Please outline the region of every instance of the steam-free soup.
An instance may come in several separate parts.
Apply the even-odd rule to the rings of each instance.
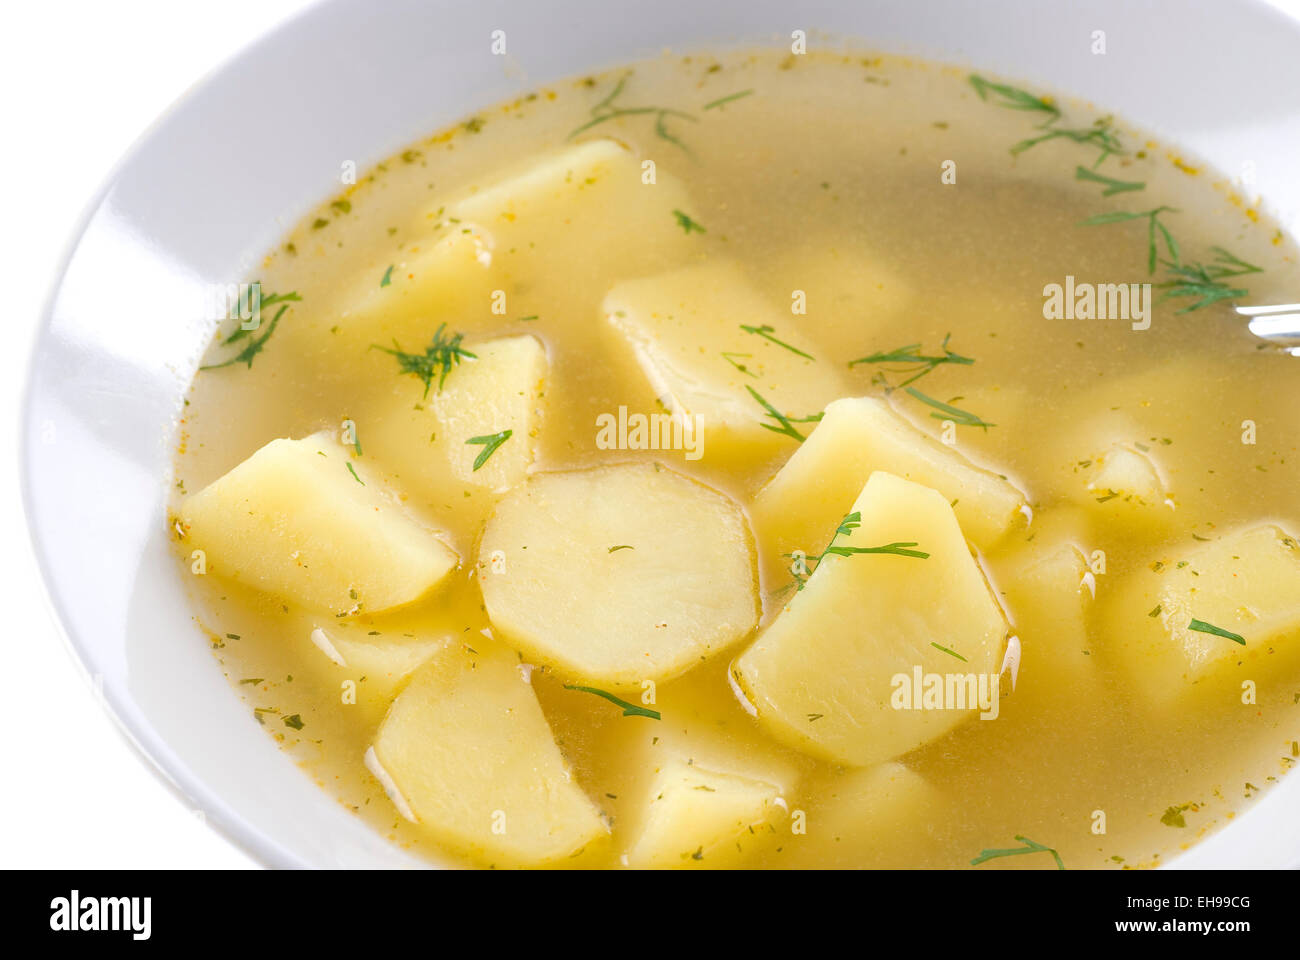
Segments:
[[[333,796],[405,849],[478,866],[1098,868],[1156,866],[1245,811],[1300,760],[1300,361],[1252,337],[1232,306],[1294,300],[1296,247],[1235,185],[1193,159],[1088,106],[964,70],[892,58],[762,51],[666,57],[557,85],[481,111],[361,173],[305,216],[247,280],[196,373],[183,418],[171,523],[216,658],[257,721]]]

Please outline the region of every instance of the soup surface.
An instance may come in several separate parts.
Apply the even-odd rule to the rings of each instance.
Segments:
[[[1296,248],[1229,180],[1098,110],[953,68],[892,58],[761,51],[666,57],[558,85],[482,111],[358,175],[298,223],[229,305],[183,411],[171,527],[217,660],[256,718],[329,793],[406,849],[473,865],[1078,868],[1156,866],[1243,812],[1300,759],[1300,361],[1251,337],[1232,305],[1295,300]]]

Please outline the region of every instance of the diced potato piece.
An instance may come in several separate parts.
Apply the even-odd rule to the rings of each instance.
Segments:
[[[791,799],[803,770],[813,764],[809,758],[773,741],[728,693],[728,665],[720,658],[670,682],[656,685],[652,708],[662,711],[663,721],[621,716],[616,706],[582,691],[568,690],[548,671],[534,671],[533,681],[544,710],[552,717],[557,741],[576,745],[572,759],[586,784],[612,818],[622,841],[621,853],[626,854],[649,815],[650,802],[660,792],[654,783],[667,765],[679,763],[743,781],[775,785],[781,797]],[[764,825],[741,838],[746,864],[791,836],[781,804]],[[690,866],[717,866],[733,862],[718,854]],[[632,703],[642,703],[645,691],[627,690],[623,696]],[[733,844],[722,853],[740,853]]]
[[[311,642],[350,679],[359,684],[364,684],[364,692],[376,698],[390,698],[405,679],[450,641],[446,636],[404,636],[394,635],[370,636],[356,624],[345,621],[313,628]]]
[[[365,463],[323,433],[297,440],[279,439],[267,444],[234,469],[183,502],[179,512],[187,543],[206,552],[208,571],[309,606],[339,614],[381,610],[414,601],[444,579],[458,564],[458,556],[433,533],[408,516],[384,491]]]
[[[642,162],[627,148],[611,139],[598,139],[566,147],[449,205],[443,218],[475,223],[489,230],[494,240],[493,262],[522,288],[553,281],[554,265],[565,264],[565,284],[607,284],[633,258],[643,270],[652,271],[681,260],[699,246],[683,232],[672,211],[693,211],[684,187],[660,165],[653,182],[643,182]]]
[[[371,346],[391,348],[395,343],[408,352],[421,353],[444,322],[450,330],[463,330],[477,322],[501,321],[492,315],[492,290],[501,283],[490,269],[492,240],[479,229],[466,227],[414,245],[409,243],[376,260],[373,270],[364,273],[334,294],[337,305],[326,311],[307,312],[313,323],[288,326],[281,324],[275,337],[286,339],[278,346],[301,362],[307,361],[326,376],[342,371],[355,380],[360,367],[365,372],[395,370],[393,359]]]
[[[764,292],[776,302],[789,301],[795,291],[802,291],[806,298],[807,323],[818,331],[818,338],[835,356],[850,359],[871,353],[883,330],[895,329],[915,318],[907,313],[917,295],[911,284],[892,267],[888,255],[864,243],[860,233],[826,233],[796,237],[796,246],[774,258],[776,264],[759,280]],[[916,339],[909,332],[901,335]]]
[[[1115,445],[1108,452],[1101,455],[1098,462],[1099,468],[1089,484],[1089,490],[1114,494],[1125,500],[1132,498],[1144,505],[1162,504],[1165,498],[1163,485],[1153,462],[1145,455],[1127,447]]]
[[[627,855],[629,866],[655,868],[725,866],[733,862],[754,839],[752,828],[764,827],[775,814],[785,815],[778,805],[780,790],[775,784],[710,770],[675,755],[664,763],[652,784],[644,819],[636,833],[636,840]]]
[[[374,411],[360,423],[366,452],[382,462],[405,489],[428,499],[461,501],[465,489],[501,492],[522,481],[531,465],[541,418],[543,383],[548,370],[545,349],[535,337],[524,335],[464,344],[476,358],[465,358],[453,368],[440,390],[436,381],[426,398],[423,384],[414,377],[394,377],[392,389]],[[475,470],[475,461],[485,450],[484,443],[468,443],[471,439],[497,435],[508,430],[511,434]]]
[[[1175,518],[1174,506],[1152,456],[1124,443],[1115,442],[1087,452],[1074,461],[1075,484],[1070,493],[1071,499],[1085,508],[1098,521],[1128,529],[1168,525]]]
[[[910,690],[914,673],[969,675],[977,686],[981,677],[998,675],[1007,631],[1005,619],[968,547],[947,500],[936,491],[883,472],[873,473],[852,509],[860,514],[860,526],[835,540],[836,547],[867,548],[910,542],[926,559],[886,553],[825,556],[804,587],[736,663],[735,674],[765,724],[780,739],[817,756],[863,766],[896,757],[952,729],[979,710],[978,703],[959,709],[894,709],[894,688]],[[989,679],[985,690],[996,694]]]
[[[1266,672],[1278,671],[1281,661],[1294,662],[1300,649],[1300,544],[1277,526],[1267,525],[1234,531],[1213,542],[1198,544],[1182,553],[1169,552],[1132,572],[1108,609],[1108,625],[1117,645],[1115,654],[1135,684],[1157,704],[1170,702],[1189,693],[1198,684],[1242,679],[1263,680]],[[1245,643],[1192,628],[1193,620],[1238,635]]]
[[[1024,496],[1006,480],[972,464],[955,451],[912,426],[880,399],[865,397],[838,400],[828,405],[821,423],[756,498],[752,511],[756,529],[765,548],[783,556],[797,549],[816,556],[875,470],[886,471],[935,489],[951,503],[964,534],[982,548],[988,548],[1023,518]]]
[[[451,644],[434,653],[394,702],[381,727],[367,761],[405,816],[421,824],[443,843],[497,865],[540,865],[567,858],[608,834],[596,808],[574,782],[515,654],[476,636],[473,651]]]
[[[922,776],[900,763],[891,762],[864,769],[839,769],[819,779],[812,793],[816,801],[807,814],[807,833],[784,844],[784,853],[773,861],[778,866],[802,868],[838,868],[859,869],[865,867],[892,869],[916,867],[916,825],[940,822],[947,814],[947,805],[939,791]]]
[[[1097,682],[1095,656],[1089,640],[1088,617],[1097,581],[1090,573],[1085,556],[1076,544],[1042,538],[991,561],[994,579],[1012,621],[1011,630],[1020,643],[1019,666],[1013,692],[1003,703],[1003,719],[1025,712],[1035,711],[1045,704],[1074,702],[1088,685]],[[1011,685],[1008,676],[1003,685]]]
[[[782,425],[765,410],[759,397],[787,418],[804,418],[819,413],[828,402],[841,395],[841,378],[826,359],[812,360],[814,347],[800,334],[793,316],[779,312],[751,288],[738,267],[730,263],[691,267],[618,285],[605,297],[603,309],[610,326],[625,338],[661,403],[687,427],[703,429],[703,458],[731,453],[762,455],[793,447],[797,440],[771,430]],[[812,426],[807,422],[790,424],[791,428],[806,437]],[[746,332],[746,326],[763,332]]]
[[[563,676],[618,684],[671,677],[744,636],[754,627],[758,616],[752,540],[742,511],[723,495],[655,464],[624,464],[579,471],[535,475],[501,501],[481,537],[479,572],[484,600],[492,626],[531,657],[557,668]]]

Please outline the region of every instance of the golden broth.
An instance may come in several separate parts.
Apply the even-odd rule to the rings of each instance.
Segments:
[[[343,304],[455,226],[439,221],[438,207],[557,147],[628,74],[616,105],[680,109],[658,136],[653,113],[602,122],[577,138],[615,137],[683,183],[690,195],[689,263],[732,260],[780,311],[803,290],[807,315],[790,319],[845,380],[848,395],[882,395],[881,372],[897,385],[896,366],[847,362],[914,343],[933,354],[944,339],[973,365],[942,364],[912,386],[997,425],[956,428],[960,453],[1009,477],[1027,494],[1036,518],[983,557],[996,580],[998,556],[1075,513],[1063,503],[1060,440],[1090,411],[1117,408],[1139,421],[1176,499],[1172,522],[1151,531],[1118,524],[1089,528],[1087,548],[1106,552],[1097,598],[1163,551],[1176,553],[1237,525],[1270,522],[1300,533],[1300,361],[1260,346],[1224,302],[1179,315],[1188,298],[1156,304],[1150,329],[1135,332],[1126,319],[1045,320],[1044,287],[1071,277],[1094,282],[1148,282],[1146,221],[1080,226],[1105,211],[1178,208],[1162,216],[1188,259],[1205,260],[1215,245],[1264,270],[1239,279],[1256,304],[1295,300],[1295,246],[1219,177],[1133,129],[1114,128],[1124,152],[1107,158],[1095,172],[1146,188],[1103,197],[1104,184],[1078,176],[1099,158],[1095,147],[1060,137],[1012,155],[1008,147],[1041,133],[1035,115],[980,98],[962,70],[893,58],[759,52],[665,58],[569,82],[490,109],[385,161],[303,219],[255,273],[264,290],[301,295],[253,362],[198,373],[186,407],[176,465],[177,496],[199,490],[276,437],[300,437],[354,418],[364,446],[368,384],[405,381],[392,357],[364,344],[350,353],[333,347],[349,332]],[[1068,868],[1157,865],[1242,811],[1293,765],[1300,724],[1300,665],[1294,657],[1259,674],[1258,704],[1202,692],[1149,712],[1108,653],[1119,640],[1092,618],[1088,640],[1099,681],[1094,690],[1065,689],[990,723],[972,721],[900,758],[929,784],[928,802],[881,810],[865,802],[851,838],[822,819],[853,772],[775,744],[733,696],[726,670],[748,640],[656,691],[662,726],[704,724],[743,752],[758,740],[799,774],[788,804],[806,816],[806,834],[777,823],[780,834],[742,862],[757,866],[960,866],[1023,835],[1056,850]],[[746,504],[798,445],[792,440],[765,461],[599,449],[593,424],[602,413],[657,410],[654,393],[629,355],[609,349],[600,303],[612,285],[680,264],[677,253],[650,251],[628,261],[572,255],[583,247],[559,222],[527,224],[528,247],[494,250],[492,287],[505,291],[507,312],[493,314],[488,296],[457,308],[452,326],[466,341],[525,332],[543,340],[550,362],[534,469],[547,470],[634,459],[660,460]],[[437,858],[446,854],[399,814],[362,762],[389,700],[360,687],[357,705],[340,703],[338,674],[309,638],[319,616],[217,577],[193,577],[198,611],[223,669],[265,727],[322,786],[400,845]],[[565,687],[553,670],[535,670],[532,683],[575,779],[612,822],[616,842],[574,858],[574,865],[618,865],[626,803],[645,773],[628,769],[627,739],[657,724]],[[478,537],[493,500],[483,493],[430,497],[407,485],[408,505],[445,531],[463,566],[428,602],[351,621],[353,633],[455,633],[470,642],[489,626],[473,575]],[[760,541],[764,626],[780,611],[790,572]],[[936,435],[941,425],[923,402],[894,390],[893,406]],[[1087,105],[1064,103],[1061,125],[1086,129],[1098,116]],[[1054,866],[1041,854],[996,859],[979,868]],[[535,260],[550,243],[567,255],[542,271]],[[1256,423],[1258,443],[1240,442],[1245,420]],[[214,345],[206,363],[228,358],[231,348]],[[626,232],[660,226],[625,222]]]

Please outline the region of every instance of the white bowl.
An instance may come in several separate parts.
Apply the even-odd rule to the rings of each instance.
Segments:
[[[890,2],[882,0],[724,0],[614,4],[606,0],[489,2],[333,0],[312,9],[247,49],[172,108],[136,145],[91,206],[51,298],[31,366],[23,436],[25,500],[37,555],[67,636],[135,745],[207,819],[263,862],[279,866],[381,866],[414,864],[320,789],[266,736],[224,680],[195,625],[166,538],[163,514],[180,401],[212,329],[199,304],[208,285],[243,279],[289,225],[337,188],[340,164],[353,159],[361,170],[412,140],[497,101],[566,76],[673,49],[788,42],[792,29],[808,30],[812,46],[843,43],[968,65],[1088,99],[1190,150],[1231,176],[1249,168],[1267,209],[1291,229],[1300,224],[1300,24],[1253,0],[1092,0],[1087,4],[1033,0]],[[1293,775],[1228,827],[1177,860],[1179,866],[1292,866],[1300,864],[1300,776]],[[490,54],[492,31],[505,30],[508,57]],[[1094,30],[1106,30],[1108,54],[1089,52]]]

